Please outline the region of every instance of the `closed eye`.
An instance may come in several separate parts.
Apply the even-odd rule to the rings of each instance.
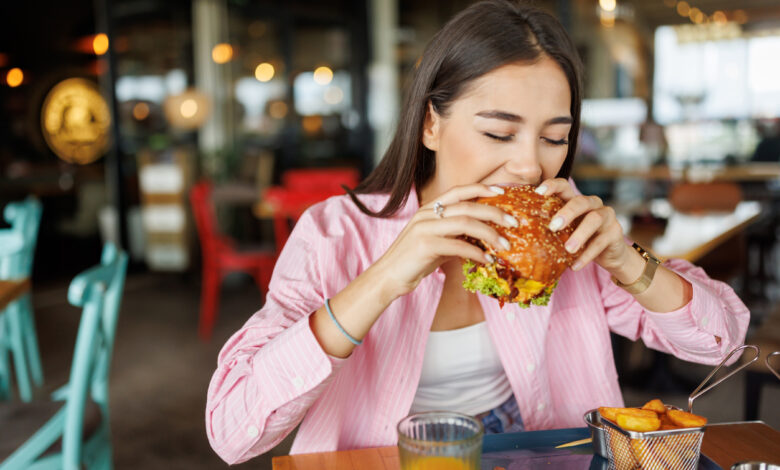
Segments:
[[[551,139],[543,137],[542,136],[542,140],[550,144],[555,145],[568,145],[569,141],[565,138],[558,140]]]
[[[514,136],[515,135],[511,134],[504,136],[500,136],[485,132],[485,133],[482,134],[492,139],[503,142],[508,142],[512,140]]]

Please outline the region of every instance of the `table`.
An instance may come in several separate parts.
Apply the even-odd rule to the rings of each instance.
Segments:
[[[19,297],[30,289],[30,282],[29,277],[21,280],[0,280],[0,312],[11,302]]]
[[[711,425],[706,430],[701,451],[725,470],[729,470],[732,465],[737,462],[751,460],[780,463],[780,432],[761,422],[751,422],[747,423],[728,423]],[[393,470],[400,470],[397,446],[375,448],[273,457],[273,470],[356,470],[360,469]]]
[[[753,182],[780,179],[780,164],[760,162],[726,166],[722,165],[696,165],[686,168],[675,169],[665,165],[661,165],[644,168],[631,168],[611,167],[598,164],[578,164],[574,166],[572,173],[575,180],[611,180],[624,178],[666,181],[680,181],[703,182],[719,181],[740,182]]]
[[[674,213],[669,217],[666,227],[663,232],[646,226],[633,226],[628,237],[641,245],[648,248],[658,257],[662,259],[673,258],[681,258],[694,263],[719,245],[733,236],[743,231],[761,215],[761,204],[755,201],[741,201],[733,212],[701,215],[691,215],[679,213]]]

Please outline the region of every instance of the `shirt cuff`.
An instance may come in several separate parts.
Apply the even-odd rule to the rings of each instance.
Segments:
[[[676,310],[664,313],[646,310],[649,319],[664,332],[666,336],[675,345],[698,344],[699,348],[705,344],[710,347],[710,351],[719,350],[723,354],[728,346],[723,340],[719,346],[714,336],[723,338],[728,334],[723,317],[716,312],[722,312],[723,308],[719,301],[706,285],[684,273],[672,270],[677,274],[689,282],[692,287],[692,298],[687,304]],[[701,342],[702,338],[705,342]]]

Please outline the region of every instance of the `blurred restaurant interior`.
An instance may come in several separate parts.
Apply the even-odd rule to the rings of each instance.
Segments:
[[[0,345],[8,359],[0,363],[0,399],[15,403],[45,400],[76,375],[74,348],[93,295],[75,293],[81,283],[97,282],[107,296],[123,292],[121,304],[103,315],[116,321],[115,335],[107,342],[108,376],[89,387],[109,386],[111,440],[115,468],[188,469],[227,467],[208,446],[203,423],[207,387],[221,346],[262,304],[275,258],[296,220],[309,205],[354,186],[376,166],[395,128],[404,86],[432,35],[451,17],[473,2],[466,0],[41,0],[32,2],[4,1],[0,7],[0,211],[0,286],[11,286],[0,297]],[[574,39],[586,69],[581,135],[572,178],[582,192],[597,195],[614,208],[626,233],[662,258],[683,257],[732,286],[751,311],[747,343],[760,345],[764,353],[780,350],[780,67],[780,0],[540,0],[533,3],[555,14]],[[683,362],[614,335],[613,346],[627,407],[658,397],[680,406],[712,368]],[[761,360],[697,401],[697,410],[715,422],[759,419],[780,430],[780,384]],[[5,426],[9,411],[0,413],[0,469],[8,446],[28,430]],[[270,453],[240,466],[270,469],[272,456],[288,454],[292,436]],[[97,424],[108,427],[108,407]]]

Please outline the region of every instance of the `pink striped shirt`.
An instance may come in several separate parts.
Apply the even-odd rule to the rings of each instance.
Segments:
[[[393,218],[383,219],[364,216],[346,196],[334,197],[309,209],[299,220],[275,267],[265,305],[223,346],[208,392],[206,420],[208,438],[214,450],[228,463],[239,463],[272,449],[301,422],[291,453],[304,453],[392,445],[397,443],[395,424],[408,414],[420,376],[425,344],[443,287],[444,275],[439,269],[424,279],[413,292],[395,300],[382,314],[359,347],[346,359],[332,358],[323,351],[309,327],[309,315],[322,306],[325,298],[335,295],[384,253],[419,207],[413,192],[405,205]],[[743,343],[750,313],[728,285],[709,279],[701,269],[678,259],[665,263],[693,285],[692,302],[677,311],[663,314],[646,311],[633,297],[612,283],[607,272],[592,262],[579,272],[565,271],[548,306],[522,309],[510,303],[501,309],[493,298],[479,296],[486,322],[528,430],[583,426],[583,412],[601,405],[623,405],[610,343],[610,331],[689,361],[716,365],[729,350]],[[360,197],[368,207],[378,211],[387,199],[387,195],[364,195]]]

